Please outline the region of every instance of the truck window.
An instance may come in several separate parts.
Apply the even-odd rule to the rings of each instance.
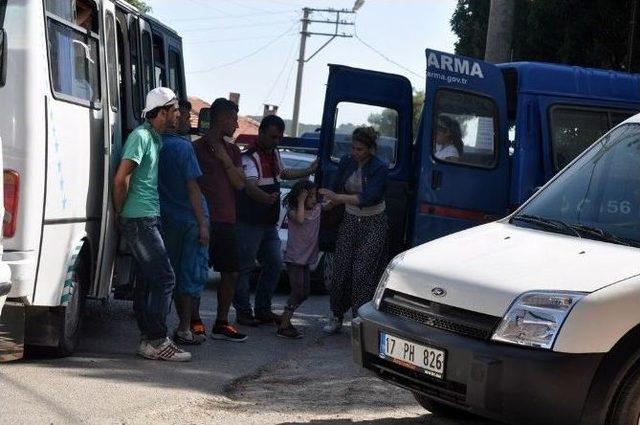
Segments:
[[[550,109],[551,125],[551,139],[554,171],[558,171],[563,168],[611,128],[633,115],[633,112],[582,108],[566,106],[555,106]]]
[[[449,90],[440,90],[436,95],[433,131],[433,156],[436,160],[485,168],[493,168],[497,163],[497,109],[493,101],[486,97],[464,92]]]
[[[47,43],[49,56],[51,79],[54,93],[60,98],[89,106],[100,101],[99,62],[98,42],[99,24],[97,9],[95,3],[89,0],[65,1],[59,1],[47,0]]]
[[[575,163],[561,173],[555,181],[536,196],[519,212],[554,220],[561,220],[570,225],[585,225],[601,229],[636,246],[640,243],[640,155],[640,124],[627,124],[614,129],[597,143]]]
[[[114,23],[114,15],[109,11],[106,12],[106,33],[107,55],[108,78],[110,105],[115,112],[118,109],[119,101],[118,89],[119,83],[116,56],[116,43]]]
[[[341,102],[337,105],[331,161],[338,162],[346,154],[351,153],[351,136],[355,128],[362,126],[373,126],[379,133],[378,141],[377,156],[391,168],[395,167],[397,151],[397,137],[398,115],[397,110],[372,105],[348,102]]]

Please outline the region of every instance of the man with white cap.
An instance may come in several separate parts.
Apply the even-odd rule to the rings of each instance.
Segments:
[[[175,126],[179,115],[178,101],[174,92],[167,88],[162,87],[151,90],[146,97],[146,103],[143,113],[144,123],[135,129],[128,137],[124,147],[123,156],[114,180],[114,207],[118,215],[121,234],[132,253],[137,265],[137,278],[134,297],[134,309],[142,338],[137,354],[149,359],[172,361],[189,361],[192,355],[177,347],[172,340],[167,337],[166,319],[170,309],[175,281],[175,276],[160,231],[160,207],[158,191],[158,172],[159,154],[162,147],[162,140],[160,136],[169,126]]]

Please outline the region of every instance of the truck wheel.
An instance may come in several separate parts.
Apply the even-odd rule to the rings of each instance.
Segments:
[[[90,276],[87,256],[82,252],[78,256],[73,277],[75,286],[64,312],[64,316],[60,324],[58,345],[56,349],[56,354],[63,357],[71,355],[76,349],[79,338],[84,304]]]
[[[413,394],[416,400],[420,405],[422,407],[437,416],[445,417],[450,418],[460,418],[458,419],[473,417],[474,415],[461,409],[457,409],[448,405],[441,403],[430,398],[420,393],[414,392]]]
[[[640,367],[637,367],[624,381],[614,403],[608,424],[611,425],[636,425],[640,424]]]

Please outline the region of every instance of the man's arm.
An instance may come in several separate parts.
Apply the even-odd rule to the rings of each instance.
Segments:
[[[318,160],[316,159],[311,163],[309,167],[297,169],[286,169],[282,170],[280,177],[285,180],[295,180],[307,177],[313,174],[317,171],[318,165]]]
[[[202,193],[196,180],[188,180],[186,185],[191,206],[194,212],[199,228],[199,242],[204,245],[208,244],[209,240],[209,236],[208,223],[202,207]]]
[[[224,147],[221,143],[215,143],[213,146],[213,150],[214,154],[221,162],[230,181],[232,186],[237,190],[242,190],[245,186],[245,177],[241,167],[236,167],[231,158],[226,151]]]
[[[120,164],[114,179],[113,200],[114,208],[117,214],[121,213],[123,207],[127,197],[129,186],[129,180],[131,175],[137,166],[137,163],[128,159],[123,159]]]
[[[278,194],[274,193],[270,194],[266,192],[259,188],[257,179],[251,179],[246,179],[245,191],[247,195],[252,199],[258,202],[271,205],[276,202],[279,198]]]

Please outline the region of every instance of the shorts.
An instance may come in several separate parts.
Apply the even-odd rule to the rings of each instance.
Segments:
[[[236,224],[222,223],[211,223],[209,253],[210,265],[217,271],[223,273],[233,273],[239,271],[239,264],[237,250],[237,237]]]
[[[163,221],[163,237],[168,255],[175,273],[176,281],[174,292],[177,295],[190,295],[194,297],[200,297],[208,278],[208,247],[199,243],[199,229],[197,224],[187,223],[176,223]]]

